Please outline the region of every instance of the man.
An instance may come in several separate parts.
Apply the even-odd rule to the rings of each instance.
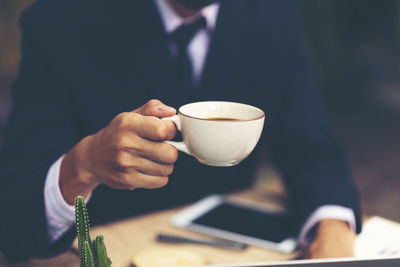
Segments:
[[[350,179],[343,152],[335,141],[330,130],[314,74],[303,50],[297,1],[224,1],[168,0],[142,1],[120,0],[41,0],[23,13],[21,20],[23,34],[21,66],[13,91],[13,106],[6,133],[1,162],[3,171],[1,177],[1,249],[13,261],[53,255],[68,249],[73,238],[73,200],[78,194],[86,197],[92,222],[99,223],[193,201],[211,193],[223,193],[249,186],[260,154],[267,151],[280,169],[288,189],[288,208],[293,217],[293,229],[299,233],[300,242],[309,248],[309,257],[351,256],[355,232],[361,230],[357,193]],[[267,115],[266,124],[261,142],[249,158],[237,166],[226,168],[209,167],[184,154],[179,154],[175,148],[161,141],[175,137],[175,125],[159,118],[173,115],[181,104],[204,100],[223,100],[247,103],[262,108]]]

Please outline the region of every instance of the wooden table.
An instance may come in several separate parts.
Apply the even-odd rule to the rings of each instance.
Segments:
[[[109,256],[112,259],[114,267],[125,267],[130,266],[130,260],[132,256],[141,251],[149,248],[168,247],[174,246],[178,248],[182,248],[189,249],[203,256],[209,264],[224,263],[231,263],[257,261],[271,261],[292,259],[296,257],[297,253],[285,254],[252,246],[243,251],[232,250],[200,245],[184,244],[171,244],[159,243],[155,241],[156,235],[161,232],[165,233],[182,235],[188,237],[206,237],[203,235],[180,229],[171,226],[169,222],[170,218],[184,207],[180,207],[175,209],[152,213],[147,215],[128,219],[110,224],[99,226],[91,229],[91,237],[93,238],[100,234],[104,236]],[[274,187],[279,187],[279,184],[265,184],[261,183],[256,185],[250,190],[239,192],[233,195],[241,197],[270,203],[271,207],[279,209],[281,199],[279,195],[268,193],[265,191],[276,191]],[[25,266],[79,266],[79,256],[73,247],[70,251],[53,259],[45,260],[32,260],[25,264],[15,265],[20,267]],[[76,248],[77,242],[72,245]]]

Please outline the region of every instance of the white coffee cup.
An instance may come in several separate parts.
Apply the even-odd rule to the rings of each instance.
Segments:
[[[208,101],[187,104],[180,107],[177,115],[170,117],[163,118],[163,120],[169,120],[175,123],[177,130],[181,131],[184,142],[165,141],[174,146],[181,151],[195,157],[201,163],[212,166],[231,166],[236,165],[246,158],[253,150],[259,139],[262,131],[265,118],[264,112],[259,108],[245,104],[231,102],[217,101]]]

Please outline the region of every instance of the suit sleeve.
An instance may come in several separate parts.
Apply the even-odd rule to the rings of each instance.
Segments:
[[[341,146],[335,139],[323,101],[315,72],[305,52],[300,32],[299,30],[288,43],[287,56],[287,82],[278,111],[272,115],[269,133],[269,144],[272,149],[272,157],[280,170],[288,189],[289,203],[290,210],[294,216],[294,229],[299,230],[301,226],[314,210],[324,205],[335,205],[347,207],[353,210],[356,216],[357,231],[361,231],[361,225],[358,193],[351,178],[345,153]]]
[[[75,105],[67,82],[59,79],[46,58],[46,52],[39,49],[35,44],[35,38],[30,23],[25,21],[23,16],[21,20],[23,34],[22,51],[22,58],[17,78],[12,89],[12,107],[8,123],[6,128],[4,142],[0,156],[1,171],[0,178],[0,209],[2,213],[0,224],[0,248],[9,260],[13,262],[25,260],[32,257],[48,257],[59,253],[69,248],[74,236],[72,229],[51,246],[48,239],[44,203],[44,184],[49,167],[64,153],[68,151],[78,140],[78,125],[74,111]]]

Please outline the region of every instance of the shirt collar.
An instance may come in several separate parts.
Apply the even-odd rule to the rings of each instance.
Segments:
[[[173,9],[167,1],[168,0],[154,0],[157,8],[161,17],[165,29],[168,34],[174,32],[177,28],[183,24],[192,22],[198,18],[198,17],[203,16],[206,20],[208,30],[212,31],[215,29],[216,23],[219,7],[219,3],[214,3],[201,9],[196,15],[190,17],[184,18],[180,17]]]

